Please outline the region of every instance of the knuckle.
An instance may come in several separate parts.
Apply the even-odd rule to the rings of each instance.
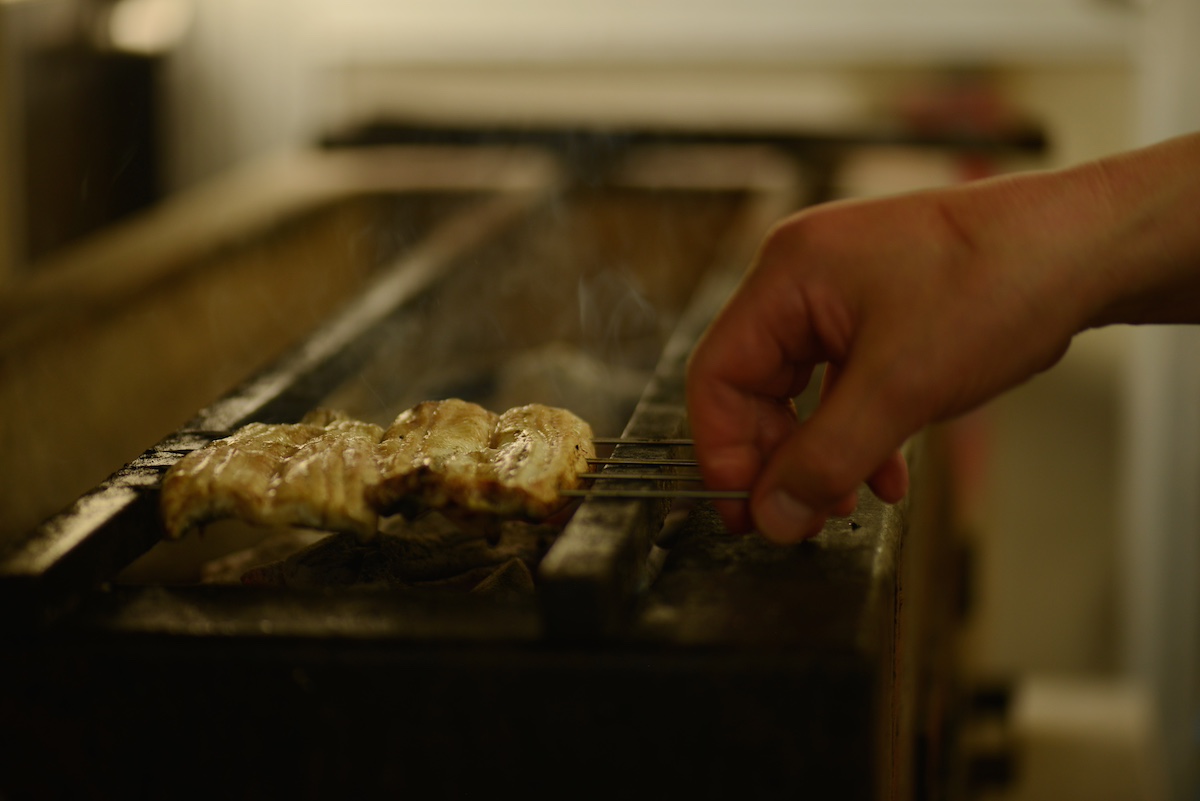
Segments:
[[[851,454],[844,448],[823,444],[817,438],[806,438],[791,449],[781,472],[782,483],[795,494],[821,508],[828,508],[835,505],[848,494],[854,492],[865,476],[859,474]]]
[[[768,231],[763,243],[762,250],[765,261],[785,260],[792,261],[804,254],[819,251],[828,237],[824,233],[828,228],[829,215],[814,209],[799,213],[776,224]]]

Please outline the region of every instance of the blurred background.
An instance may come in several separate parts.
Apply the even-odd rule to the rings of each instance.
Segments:
[[[831,179],[837,196],[864,196],[944,184],[1020,169],[1053,169],[1199,128],[1200,4],[1191,0],[741,0],[608,0],[601,2],[446,0],[436,3],[361,0],[0,0],[0,300],[20,298],[54,283],[54,272],[93,237],[253,162],[400,119],[471,127],[540,125],[657,126],[821,132],[898,124],[969,133],[1018,127],[1045,140],[1024,154],[972,159],[925,148],[873,147],[845,160]],[[1015,687],[1009,722],[1025,757],[1017,776],[996,790],[996,798],[1200,798],[1200,344],[1194,331],[1118,328],[1081,334],[1061,365],[955,424],[964,530],[972,543],[972,619],[963,658],[980,676],[995,676]],[[31,491],[7,498],[1,531],[27,529],[108,474],[104,469],[77,476],[59,464]],[[22,404],[19,337],[10,331],[0,342],[0,414],[7,416]],[[23,439],[0,427],[0,449],[18,448]]]

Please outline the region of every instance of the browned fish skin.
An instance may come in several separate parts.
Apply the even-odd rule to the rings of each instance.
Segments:
[[[427,506],[443,507],[451,500],[445,495],[443,477],[448,474],[471,476],[488,448],[499,416],[477,404],[452,398],[438,401],[425,401],[401,413],[384,433],[378,449],[380,476],[372,501],[383,514],[391,513],[402,502],[417,498]]]
[[[380,426],[352,420],[346,420],[326,425],[318,435],[304,444],[281,465],[272,481],[269,517],[274,523],[353,533],[362,541],[373,538],[378,526],[378,511],[369,503],[368,494],[380,478],[375,450],[384,430]]]
[[[236,517],[253,523],[262,517],[259,510],[268,494],[274,474],[284,460],[321,431],[320,427],[301,424],[282,426],[251,423],[232,434],[184,457],[167,471],[162,483],[160,505],[163,521],[169,536],[176,538],[208,521],[226,517]]]
[[[507,410],[500,415],[489,449],[482,456],[479,467],[472,476],[448,472],[443,479],[452,504],[466,509],[500,515],[518,515],[534,519],[547,517],[565,505],[560,490],[579,486],[579,474],[588,470],[587,459],[595,456],[592,431],[589,425],[567,410],[538,404],[530,404]]]
[[[294,526],[352,533],[364,542],[376,536],[380,515],[392,515],[412,504],[489,516],[517,516],[539,521],[567,505],[559,490],[576,487],[595,452],[590,425],[566,409],[535,404],[517,407],[498,415],[478,405],[457,399],[423,402],[399,415],[387,430],[326,410],[316,410],[298,424],[274,425],[254,423],[181,459],[164,477],[159,504],[168,536],[176,538],[211,520],[230,516],[264,526]]]
[[[374,449],[383,431],[380,427],[346,419],[344,415],[318,410],[297,424],[270,425],[252,422],[230,435],[184,457],[164,475],[159,506],[168,537],[177,538],[208,521],[231,516],[253,524],[269,526],[305,526],[353,533],[364,539],[375,535],[379,516],[366,500],[367,486],[378,479]]]
[[[515,515],[533,519],[544,518],[566,505],[558,490],[579,486],[579,474],[587,470],[587,459],[595,455],[591,426],[567,410],[538,404],[515,407],[498,416],[476,405],[454,399],[425,402],[402,414],[384,436],[380,450],[391,449],[391,460],[383,460],[377,500],[383,514],[402,499],[417,497],[426,505],[437,508],[451,507],[488,515]]]

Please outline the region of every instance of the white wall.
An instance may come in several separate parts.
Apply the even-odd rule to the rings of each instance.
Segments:
[[[195,3],[191,29],[180,49],[168,59],[163,89],[167,108],[164,133],[170,157],[164,171],[169,188],[180,189],[246,159],[309,140],[314,126],[308,116],[317,88],[313,83],[312,57],[306,49],[302,33],[322,4],[317,0],[199,0]]]
[[[695,60],[878,61],[1009,57],[1015,55],[1093,56],[1123,36],[1120,4],[1083,0],[915,0],[901,3],[884,0],[606,0],[555,2],[551,0],[518,0],[500,4],[479,0],[445,0],[439,3],[402,3],[361,0],[321,11],[322,34],[334,49],[376,59],[383,57],[411,60]]]
[[[521,65],[574,64],[851,66],[901,64],[992,63],[1016,64],[1082,62],[1123,58],[1130,43],[1130,11],[1118,0],[747,0],[596,0],[565,2],[550,0],[442,0],[438,3],[386,0],[204,0],[195,4],[195,26],[184,48],[172,59],[165,89],[173,102],[167,125],[172,158],[168,173],[173,187],[182,187],[218,169],[271,148],[310,139],[338,92],[336,70],[363,65]]]

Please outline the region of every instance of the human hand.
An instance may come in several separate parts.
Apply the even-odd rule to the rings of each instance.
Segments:
[[[751,489],[750,503],[724,502],[717,505],[731,531],[744,531],[755,525],[765,536],[782,544],[817,534],[828,516],[850,514],[863,480],[885,502],[899,501],[908,489],[908,473],[898,449],[924,425],[961,414],[1055,363],[1095,310],[1101,293],[1081,290],[1078,279],[1102,261],[1094,226],[1106,207],[1103,177],[1085,170],[1069,177],[1032,175],[875,200],[832,203],[811,208],[783,221],[769,234],[743,282],[701,340],[689,361],[687,394],[692,433],[705,483],[713,489]],[[800,394],[821,364],[827,364],[818,407],[808,419],[799,422],[790,399]]]

